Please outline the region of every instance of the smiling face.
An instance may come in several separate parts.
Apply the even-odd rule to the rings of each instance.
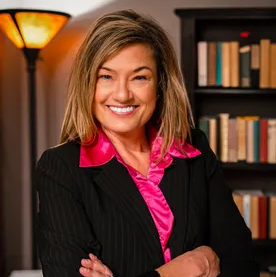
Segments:
[[[105,61],[99,70],[97,79],[96,88],[93,104],[93,113],[105,131],[109,131],[115,133],[129,133],[144,128],[145,124],[148,122],[155,110],[157,95],[157,68],[153,50],[146,44],[137,43],[129,45],[125,47]]]

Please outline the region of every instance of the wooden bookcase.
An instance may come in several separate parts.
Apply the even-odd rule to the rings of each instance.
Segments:
[[[272,42],[276,42],[276,8],[221,8],[215,9],[176,9],[175,12],[180,19],[181,29],[181,65],[195,120],[197,127],[201,116],[208,115],[216,116],[220,113],[228,113],[234,116],[258,115],[261,117],[272,117],[276,118],[276,89],[243,88],[207,87],[198,87],[197,58],[197,43],[200,41],[238,41],[241,43],[255,43],[264,38],[268,38]],[[238,162],[236,163],[222,163],[222,167],[228,184],[232,190],[241,189],[256,189],[276,191],[276,164],[259,164],[261,163],[248,164],[245,162]],[[266,270],[268,266],[276,265],[276,240],[255,240],[256,254],[261,266],[261,270]],[[243,31],[250,35],[246,38],[240,36]]]

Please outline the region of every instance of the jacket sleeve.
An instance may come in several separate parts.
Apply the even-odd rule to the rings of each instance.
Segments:
[[[36,221],[36,237],[39,257],[41,262],[44,277],[77,277],[82,276],[79,272],[82,258],[88,258],[88,253],[93,253],[97,256],[97,242],[92,234],[92,230],[87,217],[75,182],[65,164],[55,151],[55,148],[44,152],[37,165],[36,174],[36,187],[38,192],[39,202],[39,209]]]
[[[209,214],[210,218],[209,235],[210,247],[213,249],[220,259],[220,266],[221,272],[220,277],[245,277],[259,277],[259,269],[254,257],[254,251],[252,241],[251,232],[245,223],[243,218],[234,202],[232,195],[232,192],[227,185],[218,161],[217,158],[209,146],[206,136],[202,132],[201,137],[201,142],[203,154],[205,158],[206,175],[209,194]]]
[[[81,265],[81,259],[88,258],[88,254],[92,253],[97,256],[99,255],[99,243],[93,234],[91,226],[82,203],[79,190],[70,171],[54,149],[45,151],[38,162],[36,170],[36,188],[38,192],[39,200],[39,209],[36,221],[36,236],[38,251],[44,277],[78,277],[83,276],[78,272]],[[140,277],[159,277],[158,271],[153,270],[137,276]]]

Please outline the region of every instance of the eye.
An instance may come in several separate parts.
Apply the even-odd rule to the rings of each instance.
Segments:
[[[137,76],[133,79],[138,80],[146,80],[147,79],[146,76]]]
[[[110,80],[113,78],[109,75],[100,75],[98,78],[105,80]]]

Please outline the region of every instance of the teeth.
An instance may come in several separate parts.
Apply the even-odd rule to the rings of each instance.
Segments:
[[[136,108],[134,106],[126,107],[122,108],[110,106],[108,107],[113,111],[117,112],[118,113],[127,113],[132,111]]]

